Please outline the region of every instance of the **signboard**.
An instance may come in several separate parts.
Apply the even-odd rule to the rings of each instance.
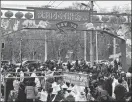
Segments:
[[[76,10],[72,10],[60,9],[54,9],[40,8],[34,8],[34,19],[38,19],[52,21],[72,21],[77,22],[75,21],[79,22],[77,21],[81,22],[79,21],[83,22],[87,22],[85,21],[89,22],[90,15],[89,11],[85,10],[79,10],[81,11]]]
[[[69,30],[76,29],[77,29],[78,25],[75,23],[67,21],[62,21],[64,22],[60,22],[56,24],[57,28],[61,30],[63,29],[67,30],[71,29]]]
[[[65,82],[68,82],[79,86],[83,86],[88,87],[89,86],[89,82],[88,75],[81,74],[73,73],[64,73],[63,76],[64,74],[64,78],[63,78]]]

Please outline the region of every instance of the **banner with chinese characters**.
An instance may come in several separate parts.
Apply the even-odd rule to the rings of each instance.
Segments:
[[[65,76],[63,78],[65,82],[70,82],[68,83],[74,84],[79,86],[83,86],[88,87],[89,85],[89,79],[88,75],[83,74],[71,73],[67,73],[65,71],[63,75]]]
[[[34,19],[48,20],[51,21],[64,21],[79,22],[89,22],[90,18],[89,20],[90,16],[90,12],[86,10],[79,10],[81,11],[77,10],[73,10],[61,9],[54,9],[40,8],[34,8]]]

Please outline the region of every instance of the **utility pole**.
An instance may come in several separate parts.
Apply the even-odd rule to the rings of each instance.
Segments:
[[[48,32],[45,32],[45,61],[47,61],[47,38],[46,33]]]
[[[1,57],[2,45],[2,33],[0,31],[0,102],[1,100]],[[0,15],[1,17],[1,13]]]
[[[92,32],[90,34],[90,56],[91,68],[93,65],[93,29]],[[93,5],[94,7],[93,2],[92,0],[91,2],[90,15],[90,23],[92,23],[93,11]]]
[[[35,52],[33,48],[33,61],[35,58],[34,59],[35,56]]]
[[[98,32],[96,30],[96,61],[98,64]]]
[[[84,59],[86,62],[86,52],[87,42],[86,44],[87,40],[87,36],[86,35],[87,31],[84,31]]]
[[[33,48],[33,54],[32,52],[33,57],[32,57],[34,61],[35,59],[35,51],[34,44],[34,40],[33,42],[33,46],[32,44]]]
[[[114,61],[116,59],[115,54],[116,56],[116,38],[114,38],[113,41],[113,49]]]
[[[20,60],[22,66],[22,39],[21,37],[20,44]]]

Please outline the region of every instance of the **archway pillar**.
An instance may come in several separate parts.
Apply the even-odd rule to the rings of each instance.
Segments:
[[[126,41],[125,40],[121,40],[121,43],[119,44],[121,53],[121,60],[123,71],[127,72],[128,70],[126,63]]]

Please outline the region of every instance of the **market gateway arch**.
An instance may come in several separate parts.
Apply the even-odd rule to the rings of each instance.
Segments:
[[[84,10],[80,11],[76,10],[72,10],[58,9],[41,8],[28,7],[30,8],[28,9],[34,9],[34,20],[38,20],[40,21],[37,27],[38,28],[26,28],[29,29],[44,29],[42,28],[49,30],[56,30],[58,29],[65,32],[66,30],[70,30],[69,29],[74,31],[75,30],[83,31],[84,33],[84,38],[86,35],[87,31],[95,31],[95,30],[87,30],[90,29],[86,26],[90,21],[90,11]],[[110,33],[106,31],[98,30],[96,30],[96,31],[100,32],[104,32],[102,33],[107,34],[113,37],[113,38],[120,39],[120,43],[119,45],[121,53],[121,58],[120,56],[122,65],[124,71],[127,71],[126,64],[126,44],[125,40],[121,38],[114,34]],[[86,41],[84,41],[84,47],[85,45],[84,52],[84,60],[86,60]],[[47,60],[47,49],[45,49],[45,60]],[[93,58],[91,58],[92,57],[94,56],[90,54],[90,60],[93,64]],[[47,46],[46,44],[45,46]]]

